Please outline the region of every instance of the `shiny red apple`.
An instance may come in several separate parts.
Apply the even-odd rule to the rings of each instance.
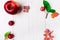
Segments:
[[[13,34],[9,34],[8,37],[10,39],[14,38],[14,35]]]
[[[41,11],[45,11],[45,7],[41,7],[40,9]]]
[[[15,22],[14,21],[10,21],[7,23],[11,26],[15,24]]]
[[[7,13],[12,15],[17,14],[17,13],[22,11],[22,6],[18,3],[14,1],[8,1],[4,4],[4,8]]]

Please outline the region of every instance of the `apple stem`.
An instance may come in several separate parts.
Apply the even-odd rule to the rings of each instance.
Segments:
[[[48,13],[46,13],[46,18],[45,16],[46,20],[48,16]]]

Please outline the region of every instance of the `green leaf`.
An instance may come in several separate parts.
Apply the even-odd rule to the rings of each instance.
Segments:
[[[6,40],[8,37],[8,35],[12,32],[6,32],[4,36]]]
[[[51,6],[50,5],[47,1],[43,1],[43,4],[47,12],[49,12],[51,10]]]
[[[53,13],[56,11],[53,9],[51,9],[50,12]]]

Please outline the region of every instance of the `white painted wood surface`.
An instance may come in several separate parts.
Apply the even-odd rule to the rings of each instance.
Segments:
[[[4,9],[4,5],[6,1],[9,1],[7,0],[0,0],[0,40],[4,40],[4,33],[11,30],[13,33],[14,31],[15,37],[14,39],[17,40],[43,40],[43,35],[45,27],[45,13],[40,11],[40,7],[43,6],[42,1],[44,0],[15,0],[18,2],[23,5],[29,5],[30,6],[30,10],[29,13],[25,13],[23,12],[17,15],[13,15],[15,16],[7,14]],[[47,20],[46,18],[46,23],[47,23],[46,27],[49,28],[49,29],[55,31],[53,32],[54,36],[54,40],[59,40],[60,38],[60,15],[54,19],[51,18],[49,13]],[[58,0],[46,0],[51,4],[52,8],[56,9],[56,11],[60,13],[60,1]],[[12,30],[13,28],[12,27],[8,25],[8,21],[11,20],[13,20],[14,18],[15,23],[13,32]]]

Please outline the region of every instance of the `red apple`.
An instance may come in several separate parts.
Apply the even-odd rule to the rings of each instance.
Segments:
[[[8,1],[4,4],[4,8],[7,13],[12,15],[17,14],[17,13],[22,11],[22,7],[23,6],[19,5],[20,4],[14,1]]]
[[[43,7],[40,8],[41,11],[45,11],[45,8]]]
[[[9,34],[8,37],[10,39],[14,38],[14,35],[13,34]]]
[[[15,24],[15,22],[14,21],[10,21],[7,23],[11,26]]]

